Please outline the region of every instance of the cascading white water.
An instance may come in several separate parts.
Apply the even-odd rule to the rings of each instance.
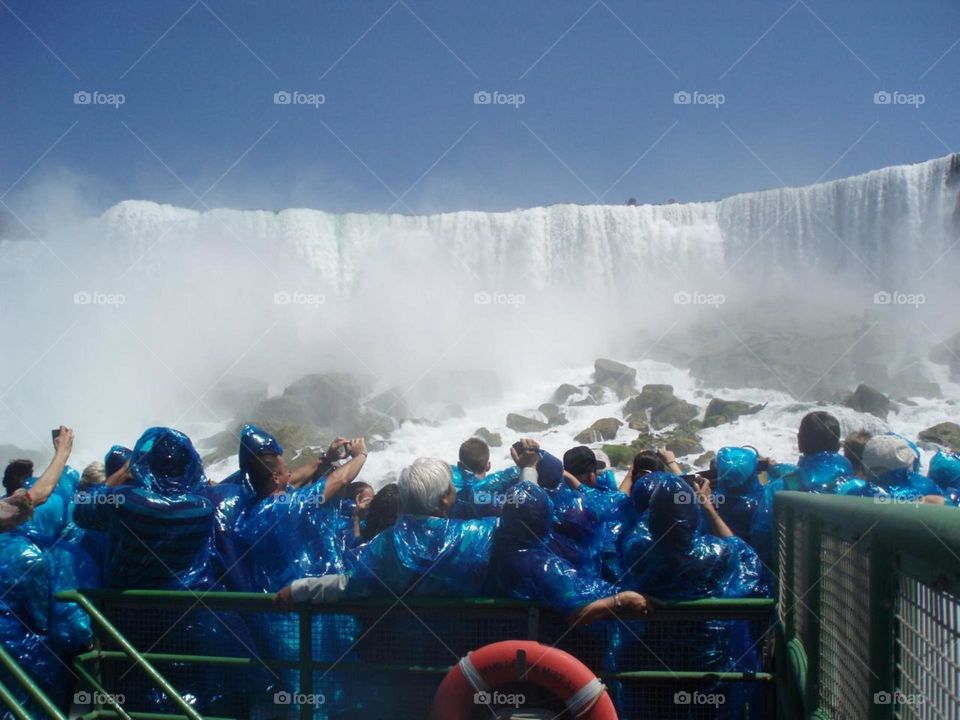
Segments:
[[[0,238],[0,320],[9,339],[0,350],[0,440],[38,447],[45,429],[65,420],[85,429],[92,455],[115,440],[130,443],[143,427],[157,423],[190,424],[210,431],[227,420],[207,411],[206,392],[225,376],[256,375],[277,390],[302,373],[336,367],[371,374],[386,384],[413,385],[436,367],[495,368],[515,403],[535,402],[530,392],[576,375],[598,356],[612,354],[638,362],[648,353],[625,341],[639,329],[652,329],[656,339],[707,314],[736,335],[739,316],[677,305],[677,289],[724,293],[741,311],[770,298],[818,323],[834,311],[872,305],[874,290],[939,292],[937,308],[955,308],[958,160],[952,156],[822,184],[739,195],[715,202],[632,206],[561,205],[496,213],[466,211],[431,215],[337,214],[303,208],[278,211],[195,210],[135,200],[122,202],[94,218],[76,219],[42,211],[22,217],[39,239],[12,221],[1,226],[19,231]],[[934,316],[902,315],[928,345],[956,330],[956,322],[934,309]],[[470,418],[464,423],[499,425],[503,418]],[[684,370],[677,370],[675,385],[690,382]]]

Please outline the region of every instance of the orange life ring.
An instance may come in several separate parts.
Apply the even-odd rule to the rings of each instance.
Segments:
[[[511,640],[494,643],[471,652],[448,672],[437,691],[430,713],[430,720],[469,720],[477,704],[476,695],[490,692],[497,687],[520,681],[530,682],[546,690],[563,701],[573,717],[584,720],[617,720],[616,710],[604,686],[591,670],[569,653],[532,641]]]

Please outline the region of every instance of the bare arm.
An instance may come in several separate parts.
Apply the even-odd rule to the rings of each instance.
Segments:
[[[367,450],[364,438],[358,438],[349,443],[350,460],[337,468],[328,476],[323,493],[323,499],[326,503],[335,496],[358,476],[365,462],[367,455]]]
[[[338,450],[341,446],[350,444],[348,440],[338,436],[323,455],[316,460],[291,472],[291,476],[288,486],[295,489],[302,487],[316,480],[334,468]]]
[[[588,624],[609,617],[644,617],[652,613],[652,606],[644,596],[632,591],[624,591],[612,596],[591,602],[573,613],[568,619],[571,625]]]
[[[75,433],[71,429],[61,425],[59,434],[54,442],[55,446],[54,458],[35,483],[27,493],[33,505],[38,506],[47,501],[58,483],[71,453]]]
[[[108,477],[105,481],[105,485],[109,487],[116,487],[127,483],[132,477],[129,460],[123,466]]]
[[[629,496],[631,493],[634,479],[633,476],[633,466],[631,465],[619,487],[619,491]]]

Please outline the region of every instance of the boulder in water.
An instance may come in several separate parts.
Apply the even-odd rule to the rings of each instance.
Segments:
[[[657,407],[652,410],[650,420],[652,426],[656,429],[661,429],[674,424],[681,425],[694,419],[699,413],[698,408],[685,400],[675,399]]]
[[[474,436],[479,438],[486,442],[489,447],[502,447],[502,438],[500,434],[491,431],[485,427],[480,427],[474,432]]]
[[[594,378],[596,383],[613,389],[619,397],[627,397],[633,390],[636,384],[636,370],[622,363],[613,360],[601,358],[595,361],[595,366]]]
[[[742,416],[756,413],[763,409],[764,404],[752,405],[746,402],[715,398],[710,401],[705,412],[703,427],[712,427],[733,421]]]
[[[954,452],[960,452],[960,425],[953,422],[941,422],[941,423],[923,430],[918,434],[918,439],[922,442],[933,443],[948,448]]]
[[[885,420],[891,408],[891,402],[887,396],[869,385],[861,384],[844,401],[844,405],[860,412],[868,413]]]
[[[543,403],[538,407],[538,411],[544,415],[547,419],[548,424],[552,427],[566,424],[568,421],[565,415],[559,407],[553,403]]]
[[[679,457],[689,455],[696,453],[701,453],[705,450],[696,435],[685,432],[679,432],[668,437],[665,443],[665,447]]]
[[[506,426],[512,430],[519,433],[528,433],[543,432],[549,428],[549,424],[538,419],[532,418],[516,413],[509,413],[506,419]]]
[[[618,430],[622,425],[622,421],[615,418],[604,418],[596,421],[588,428],[577,435],[574,439],[577,443],[587,444],[604,440],[611,440],[615,438]]]
[[[694,467],[702,469],[708,468],[710,464],[716,457],[716,453],[712,450],[704,453],[696,458],[693,462]]]
[[[672,386],[665,384],[646,384],[641,388],[641,393],[629,399],[625,404],[623,410],[624,415],[628,416],[636,412],[655,408],[676,400]]]
[[[401,421],[412,417],[412,414],[400,390],[396,388],[391,388],[370,399],[365,402],[366,407],[373,409],[397,420]]]
[[[551,402],[558,405],[564,404],[573,396],[581,393],[581,389],[574,385],[566,383],[562,384],[556,389],[551,397]]]
[[[627,423],[629,428],[644,433],[648,433],[650,429],[649,422],[645,411],[638,411],[630,414],[626,417]]]

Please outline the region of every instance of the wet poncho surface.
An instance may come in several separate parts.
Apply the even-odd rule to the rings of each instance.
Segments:
[[[513,466],[493,473],[489,473],[480,478],[460,463],[451,467],[453,484],[457,490],[456,502],[450,516],[459,519],[471,519],[498,516],[502,510],[507,490],[520,479],[520,468]]]
[[[492,556],[492,581],[497,593],[520,599],[539,601],[560,613],[567,614],[596,600],[616,594],[616,587],[585,570],[581,570],[551,550],[549,542],[553,512],[553,504],[545,490],[525,481],[511,490],[495,535]]]
[[[122,588],[146,588],[180,590],[212,587],[213,523],[213,507],[199,492],[206,483],[198,454],[187,436],[168,428],[152,428],[143,435],[135,447],[131,463],[134,484],[115,487],[97,486],[79,495],[74,509],[74,521],[82,528],[108,533],[110,549],[106,573],[108,586]]]
[[[754,516],[762,500],[763,490],[757,474],[758,458],[757,452],[750,448],[724,447],[718,451],[716,461],[717,478],[715,482],[715,501],[718,512],[733,533],[749,544],[753,545],[751,533]]]
[[[939,450],[929,463],[928,476],[942,491],[949,504],[956,506],[960,503],[960,455]]]
[[[462,520],[428,516],[401,515],[394,526],[380,533],[371,541],[348,552],[346,558],[351,577],[346,591],[351,596],[385,595],[392,591],[398,595],[412,589],[413,594],[452,597],[467,597],[480,595],[485,586],[496,519]]]

